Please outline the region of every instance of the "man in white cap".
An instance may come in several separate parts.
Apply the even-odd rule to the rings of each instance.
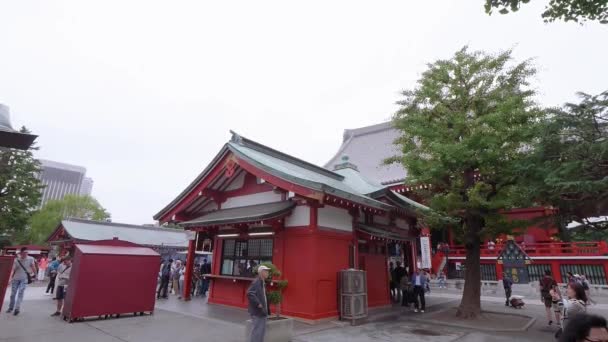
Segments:
[[[250,342],[263,342],[266,328],[266,322],[268,314],[268,307],[265,286],[265,281],[269,276],[269,272],[270,268],[264,265],[260,265],[257,269],[258,276],[253,281],[248,289],[247,293],[248,301],[249,299],[248,311],[252,319],[252,330],[250,340]]]

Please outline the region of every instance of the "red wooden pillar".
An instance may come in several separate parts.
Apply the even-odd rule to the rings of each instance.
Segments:
[[[183,298],[185,302],[191,299],[191,291],[194,266],[195,258],[196,240],[191,240],[189,241],[185,272],[184,277],[184,287],[182,295],[182,299]]]
[[[413,267],[412,272],[414,272],[418,270],[417,263],[417,245],[416,240],[412,240],[411,243],[412,263]]]
[[[496,270],[497,280],[499,280],[503,279],[504,268],[503,264],[499,263],[496,263]]]
[[[211,267],[212,267],[211,273],[214,275],[219,275],[221,272],[221,265],[222,261],[221,258],[223,251],[223,244],[221,239],[216,236],[214,238],[212,254],[213,253],[212,263]],[[215,281],[212,279],[209,290],[209,298],[211,301],[214,297]]]
[[[559,283],[562,282],[562,276],[561,272],[560,265],[559,261],[553,260],[551,262],[551,270],[553,278]]]

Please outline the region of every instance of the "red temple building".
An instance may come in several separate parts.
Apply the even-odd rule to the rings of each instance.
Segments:
[[[505,214],[512,220],[535,220],[534,224],[517,230],[515,238],[531,259],[531,263],[527,265],[530,281],[539,280],[546,269],[551,270],[555,278],[566,283],[566,272],[585,274],[592,284],[607,284],[608,264],[608,247],[605,241],[574,242],[566,243],[557,241],[557,230],[552,222],[553,209],[536,207],[511,210]],[[422,185],[409,185],[404,183],[407,172],[401,165],[381,165],[384,159],[400,153],[392,142],[399,136],[399,132],[393,128],[390,122],[356,129],[345,130],[342,145],[336,154],[325,166],[330,167],[344,155],[348,155],[350,161],[358,166],[360,173],[368,179],[388,187],[395,192],[416,200],[415,192]],[[458,244],[450,232],[433,232],[431,238],[434,254],[432,263],[433,273],[437,273],[447,268],[449,278],[463,278],[463,272],[460,266],[464,264],[466,253],[464,246]],[[482,280],[495,280],[502,279],[502,266],[496,261],[506,237],[502,237],[493,244],[482,245],[481,268]],[[450,247],[443,249],[443,245]]]
[[[338,161],[329,169],[317,166],[245,138],[233,133],[232,139],[226,143],[206,169],[178,196],[154,217],[162,223],[177,223],[196,234],[189,246],[185,284],[190,284],[194,252],[202,249],[210,241],[213,254],[209,302],[245,308],[247,304],[246,290],[251,281],[253,267],[263,262],[273,262],[283,273],[283,278],[289,281],[282,306],[282,314],[310,321],[338,316],[338,271],[356,267],[367,271],[368,284],[367,295],[369,308],[390,305],[388,278],[389,246],[400,245],[404,260],[411,270],[416,267],[416,240],[420,232],[414,212],[425,207],[394,191],[389,187],[370,180],[345,158]]]

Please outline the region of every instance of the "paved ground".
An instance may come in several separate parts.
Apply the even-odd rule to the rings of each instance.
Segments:
[[[174,298],[159,302],[154,315],[141,317],[127,317],[116,319],[81,322],[70,324],[48,316],[54,310],[54,302],[43,294],[43,287],[32,287],[27,289],[26,296],[21,315],[16,317],[4,313],[0,314],[0,342],[63,342],[68,341],[107,342],[216,341],[220,342],[244,341],[244,322],[247,318],[247,314],[241,310],[207,304],[200,298],[185,303]],[[424,315],[397,307],[391,311],[371,311],[371,323],[353,327],[343,322],[328,322],[312,326],[296,322],[294,342],[341,341],[357,342],[380,341],[422,341],[433,342],[456,341],[482,341],[491,342],[514,341],[552,341],[552,335],[556,328],[547,326],[544,317],[544,309],[539,301],[528,300],[528,305],[525,310],[516,311],[538,317],[536,322],[527,332],[507,333],[482,333],[471,330],[424,324]],[[451,291],[434,291],[427,301],[427,313],[431,313],[457,304],[460,295]],[[501,297],[484,297],[484,308],[489,310],[513,312],[513,309],[504,307]],[[590,311],[604,315],[608,315],[608,304],[593,306]]]

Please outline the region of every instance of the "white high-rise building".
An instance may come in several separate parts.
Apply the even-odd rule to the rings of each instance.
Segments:
[[[80,195],[87,190],[89,195],[92,188],[92,180],[86,182],[86,168],[69,164],[46,160],[38,160],[41,164],[41,170],[39,178],[45,187],[42,191],[41,207],[51,200],[59,200],[68,194]],[[82,189],[85,184],[86,189]]]
[[[92,194],[92,190],[94,182],[91,177],[84,177],[81,186],[80,195],[85,196],[85,195],[89,196]]]

